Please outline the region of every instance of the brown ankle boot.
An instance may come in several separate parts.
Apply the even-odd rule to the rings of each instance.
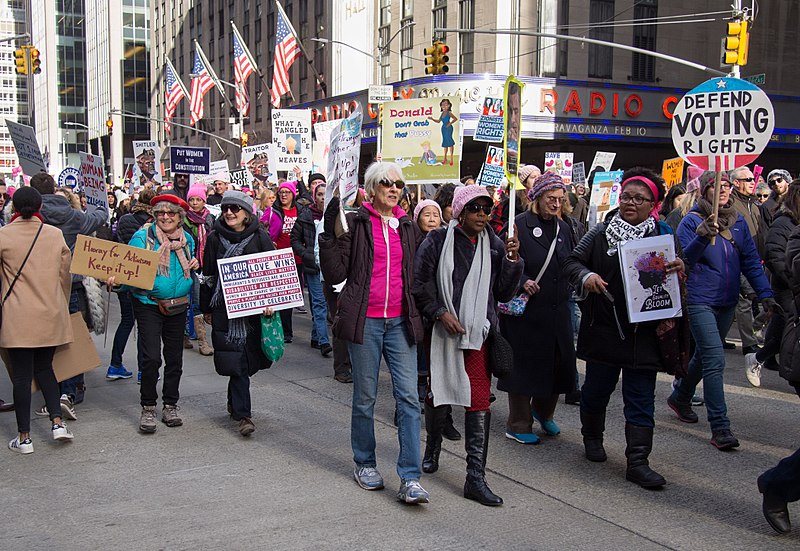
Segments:
[[[198,315],[194,317],[194,326],[197,337],[198,344],[200,355],[209,356],[213,355],[214,351],[213,347],[206,341],[206,328],[203,315]]]

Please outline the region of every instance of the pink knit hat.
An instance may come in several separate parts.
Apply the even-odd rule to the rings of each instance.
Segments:
[[[187,194],[187,201],[194,197],[199,197],[205,202],[207,198],[205,187],[203,184],[196,184],[191,186]]]
[[[295,196],[297,195],[297,183],[293,181],[286,181],[279,185],[278,190],[279,193],[281,189],[285,188],[290,190],[294,197]]]
[[[521,165],[518,170],[518,178],[520,183],[524,183],[532,172],[536,171],[541,173],[541,170],[535,165]]]
[[[434,201],[429,199],[425,199],[418,203],[414,210],[413,216],[413,220],[416,222],[418,218],[422,211],[427,207],[432,206],[436,208],[439,213],[440,219],[443,218],[441,208],[439,204]]]
[[[454,192],[452,207],[452,218],[456,220],[458,219],[464,207],[469,203],[477,198],[484,197],[492,201],[491,197],[485,187],[478,185],[474,185],[470,186],[457,187]]]

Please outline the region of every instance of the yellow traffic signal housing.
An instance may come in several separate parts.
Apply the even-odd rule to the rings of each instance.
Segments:
[[[435,66],[436,70],[436,74],[445,74],[449,72],[449,68],[447,64],[449,60],[449,56],[445,54],[449,53],[449,47],[445,43],[441,42],[437,42],[433,44],[437,51],[436,57],[437,61]]]
[[[41,65],[40,54],[39,50],[34,47],[30,47],[29,49],[30,61],[29,59],[30,64],[29,69],[31,74],[40,74],[41,70],[40,65]]]
[[[423,49],[423,53],[426,67],[425,68],[425,74],[436,74],[435,70],[437,49],[435,45],[432,46]]]
[[[247,132],[242,132],[240,138],[241,143],[241,147],[247,147],[248,145],[249,136],[248,136]]]
[[[748,30],[748,21],[735,21],[727,23],[727,34],[724,41],[723,63],[727,65],[745,65],[747,62],[749,41]]]
[[[28,62],[27,53],[24,48],[19,48],[14,51],[15,63],[15,70],[16,74],[25,75],[29,74],[29,69]]]
[[[109,116],[106,122],[107,130],[108,130],[108,134],[110,137],[113,133],[113,121],[111,117]]]

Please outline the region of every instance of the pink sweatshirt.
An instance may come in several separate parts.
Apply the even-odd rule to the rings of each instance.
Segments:
[[[403,284],[402,271],[403,251],[399,227],[392,228],[392,220],[399,221],[398,219],[406,215],[402,208],[395,206],[393,210],[393,218],[385,219],[373,208],[372,204],[367,202],[362,205],[370,212],[373,233],[374,251],[374,262],[370,285],[367,313],[368,318],[390,318],[403,316]]]

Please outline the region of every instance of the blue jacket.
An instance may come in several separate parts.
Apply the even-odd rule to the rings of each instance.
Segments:
[[[170,255],[170,277],[156,275],[154,286],[152,290],[144,290],[136,288],[130,288],[134,297],[144,304],[156,304],[154,300],[149,299],[151,295],[157,299],[176,298],[188,295],[191,289],[192,283],[191,277],[187,279],[183,277],[183,270],[174,251]],[[129,242],[129,246],[147,249],[147,232],[151,230],[152,226],[145,226],[136,232]],[[189,254],[188,259],[190,262],[194,255],[194,241],[191,235],[184,230]],[[154,250],[158,250],[160,246],[154,231],[151,236],[154,242]]]
[[[678,227],[677,235],[683,249],[688,268],[687,295],[689,305],[705,305],[717,307],[727,307],[735,305],[739,301],[740,283],[740,273],[745,276],[761,300],[773,296],[772,290],[761,266],[761,261],[754,242],[744,218],[739,214],[731,230],[733,242],[719,235],[712,247],[708,238],[697,236],[696,229],[704,220],[696,206],[683,219]]]

